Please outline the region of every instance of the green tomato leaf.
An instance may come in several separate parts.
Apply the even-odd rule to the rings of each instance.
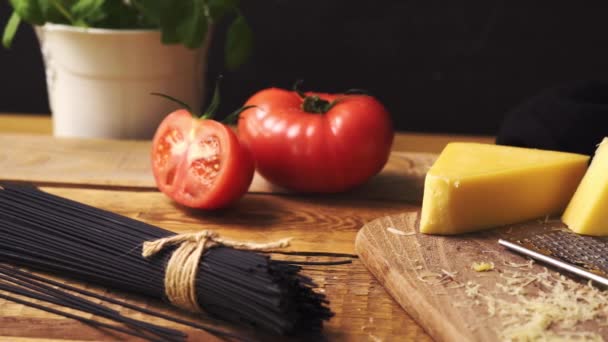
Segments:
[[[253,34],[243,15],[239,15],[232,23],[228,29],[225,48],[225,65],[230,70],[234,70],[244,63],[250,57],[253,46]]]
[[[2,39],[2,43],[5,48],[10,48],[18,27],[21,21],[21,19],[15,11],[11,16],[5,27]]]

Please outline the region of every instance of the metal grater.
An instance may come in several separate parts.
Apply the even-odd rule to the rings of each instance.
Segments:
[[[552,230],[530,232],[518,236],[506,237],[498,240],[499,244],[508,248],[537,260],[601,284],[608,286],[608,238],[604,238],[578,235],[568,230],[556,229]]]

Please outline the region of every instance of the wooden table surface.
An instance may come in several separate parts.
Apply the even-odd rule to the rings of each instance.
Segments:
[[[44,190],[109,210],[178,232],[194,225],[207,225],[214,229],[223,230],[229,235],[264,241],[268,234],[291,236],[303,242],[290,247],[292,251],[323,252],[329,251],[354,254],[354,238],[361,225],[375,218],[420,209],[417,205],[400,201],[393,201],[338,197],[315,198],[271,193],[249,193],[242,200],[235,212],[207,215],[178,209],[160,193],[147,190],[127,189],[117,189],[109,187],[48,186]],[[325,327],[324,334],[330,340],[385,341],[424,341],[430,339],[424,331],[385,291],[354,256],[350,265],[312,268],[304,271],[316,281],[331,301],[330,307],[336,314]],[[34,309],[25,308],[0,300],[0,341],[69,341],[113,340],[101,332],[74,321],[38,312]],[[448,141],[470,141],[492,143],[492,137],[443,135],[400,132],[396,134],[393,151],[426,152],[439,153]],[[50,116],[32,115],[0,114],[0,133],[14,133],[50,135],[52,130]],[[158,303],[154,303],[120,294],[124,298],[143,302],[152,307],[160,307],[169,312],[178,314]],[[241,327],[227,325],[223,328],[243,331]]]

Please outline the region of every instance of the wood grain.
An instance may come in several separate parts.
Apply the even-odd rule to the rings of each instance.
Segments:
[[[480,285],[487,295],[496,299],[515,300],[511,296],[506,296],[497,284],[505,284],[504,272],[519,271],[530,274],[536,274],[546,271],[545,267],[535,264],[525,268],[513,267],[509,263],[522,264],[527,259],[509,252],[497,244],[498,239],[533,230],[554,227],[563,227],[559,220],[545,221],[533,221],[484,232],[454,236],[435,236],[418,233],[419,212],[411,212],[377,219],[363,226],[356,239],[355,247],[360,259],[399,304],[437,341],[495,341],[501,338],[501,328],[507,324],[502,316],[490,314],[488,304],[476,297],[472,298],[466,294],[464,285],[470,282]],[[472,263],[481,261],[494,262],[495,270],[483,273],[475,272],[471,267]],[[608,332],[601,330],[599,325],[593,324],[584,331],[602,332],[604,339],[608,338]],[[534,281],[528,286],[533,291],[542,291]],[[456,274],[446,279],[444,270]]]
[[[78,186],[119,187],[133,189],[156,190],[156,186],[151,172],[149,159],[150,143],[146,141],[129,141],[90,139],[62,139],[43,136],[0,135],[0,180],[31,182],[39,184],[49,184]],[[349,192],[347,196],[365,199],[398,200],[417,203],[421,201],[424,175],[436,158],[434,154],[411,152],[394,152],[382,172],[365,184]],[[292,194],[286,190],[271,184],[256,174],[248,192],[258,193]]]
[[[126,186],[136,188],[154,188],[154,182],[149,164],[150,142],[91,139],[59,139],[46,136],[11,135],[0,135],[0,179],[4,180],[79,185]]]
[[[496,137],[490,136],[477,136],[413,132],[396,132],[392,150],[397,151],[439,153],[449,141],[461,141],[487,143],[493,143]],[[3,133],[16,134],[14,133],[25,134],[52,135],[52,119],[51,115],[14,113],[0,113],[0,134]]]
[[[186,208],[175,203],[160,192],[137,192],[133,191],[43,187],[42,190],[117,213],[171,230],[178,233],[204,229],[211,229],[227,237],[263,242],[288,237],[293,237],[290,249],[296,251],[331,252],[354,254],[354,241],[357,233],[361,226],[375,218],[415,210],[419,208],[403,202],[359,200],[344,196],[311,196],[307,197],[283,196],[275,196],[260,194],[246,194],[234,207],[223,210],[208,212]]]
[[[31,134],[52,135],[52,123],[50,115],[29,114],[19,113],[0,113],[0,133],[12,133]]]
[[[412,151],[439,154],[441,152],[447,143],[456,141],[463,142],[470,142],[492,144],[495,142],[495,137],[491,136],[476,136],[466,135],[444,134],[434,134],[415,132],[398,132],[395,136],[393,144],[393,151]]]

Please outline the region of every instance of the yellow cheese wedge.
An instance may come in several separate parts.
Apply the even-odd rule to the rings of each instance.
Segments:
[[[602,236],[608,235],[608,138],[604,138],[596,151],[595,155],[588,170],[584,176],[573,197],[567,207],[562,217],[562,221],[573,231],[580,234]]]
[[[552,214],[561,214],[575,191],[587,168],[589,156],[569,153],[486,144],[466,143],[449,143],[426,175],[420,225],[420,232],[431,234],[455,234],[475,231],[528,220]]]

